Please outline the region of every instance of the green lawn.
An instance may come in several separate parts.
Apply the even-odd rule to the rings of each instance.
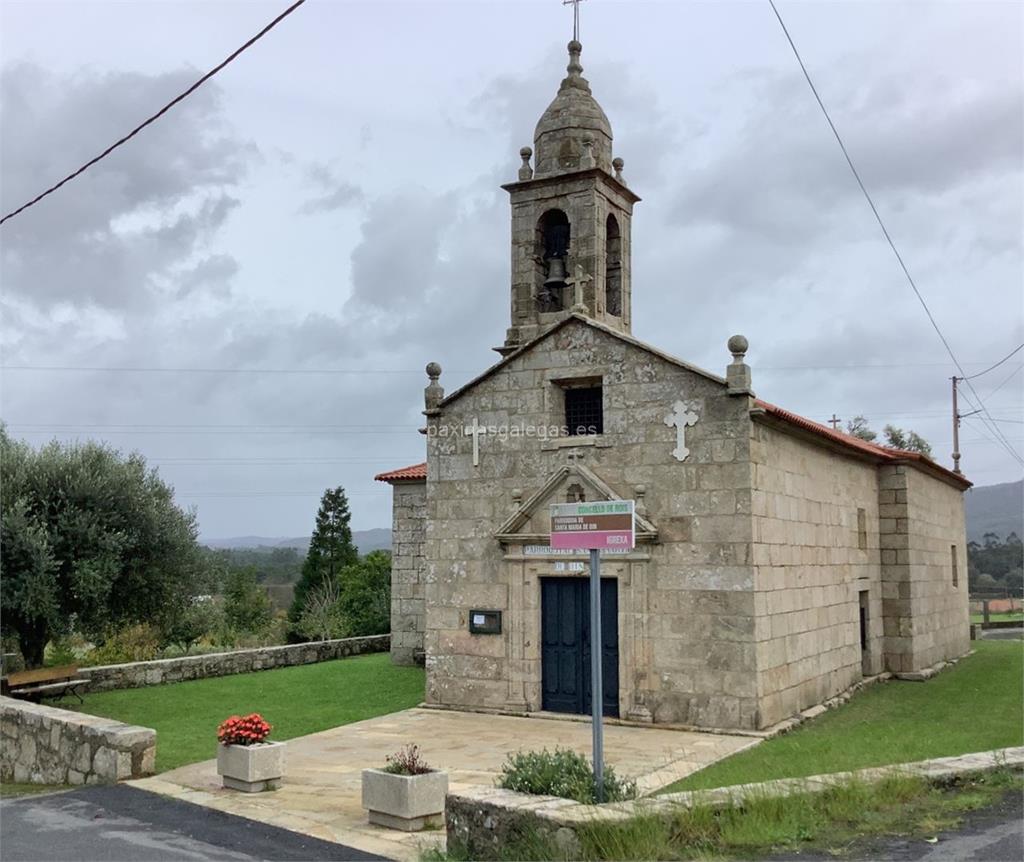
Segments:
[[[415,706],[424,699],[424,674],[421,668],[392,666],[389,654],[382,653],[302,666],[143,688],[97,693],[85,696],[85,705],[72,708],[157,730],[157,772],[165,771],[185,764],[210,759],[216,754],[216,731],[220,722],[230,715],[260,712],[273,727],[272,740],[284,740]]]
[[[977,652],[925,683],[892,681],[869,687],[843,706],[830,711],[802,727],[726,759],[668,787],[663,792],[709,788],[787,777],[795,777],[1024,745],[1024,644],[1018,641],[978,641],[973,644]]]
[[[990,622],[1020,622],[1024,621],[1024,612],[1002,612],[1000,613],[990,613],[989,618]],[[970,619],[971,623],[984,623],[984,616],[982,613],[971,614]]]

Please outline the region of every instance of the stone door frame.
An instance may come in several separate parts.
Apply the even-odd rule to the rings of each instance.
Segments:
[[[587,552],[551,556],[526,552],[526,545],[508,545],[504,554],[509,587],[508,640],[508,701],[510,709],[529,713],[542,711],[541,614],[541,577],[590,577]],[[646,683],[651,673],[652,661],[647,603],[647,570],[652,556],[645,549],[639,549],[633,553],[602,556],[602,578],[615,578],[618,583],[619,716],[628,720],[652,722],[652,715],[646,704]]]

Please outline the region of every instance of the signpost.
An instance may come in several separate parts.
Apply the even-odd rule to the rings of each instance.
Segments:
[[[590,550],[590,607],[591,613],[590,636],[592,699],[593,763],[595,779],[596,800],[601,803],[604,799],[603,778],[603,681],[602,660],[600,554],[601,550],[625,551],[635,547],[635,535],[634,500],[608,500],[596,502],[552,504],[551,511],[550,548],[566,550]]]

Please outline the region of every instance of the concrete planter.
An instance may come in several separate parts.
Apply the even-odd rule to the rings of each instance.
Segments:
[[[223,786],[232,789],[248,792],[257,792],[277,789],[280,785],[284,770],[285,742],[266,742],[247,746],[218,744],[217,761],[217,773],[222,776]]]
[[[405,775],[389,773],[378,769],[364,769],[362,773],[362,806],[368,810],[368,818],[370,823],[404,831],[418,831],[430,826],[442,824],[446,796],[448,788],[448,776],[446,772],[434,771],[417,775]]]

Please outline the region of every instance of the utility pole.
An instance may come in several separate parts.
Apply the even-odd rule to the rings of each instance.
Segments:
[[[959,449],[959,430],[961,417],[958,411],[958,391],[957,387],[958,379],[955,375],[951,378],[952,384],[952,408],[953,430],[953,450],[952,455],[954,468],[954,473],[961,474],[960,463],[961,455]]]

